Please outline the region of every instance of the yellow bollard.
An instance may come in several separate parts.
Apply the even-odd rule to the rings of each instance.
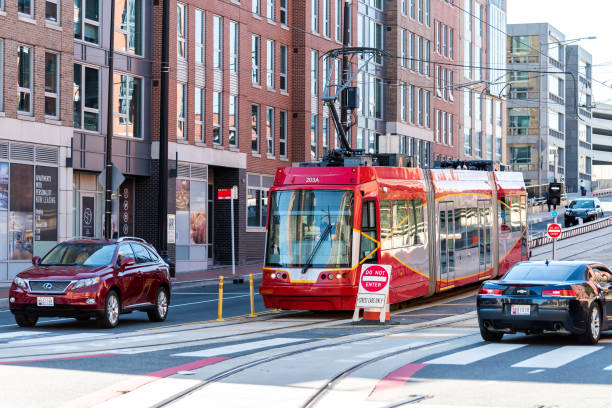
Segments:
[[[218,317],[215,321],[224,321],[223,316],[222,318],[223,298],[223,276],[219,276],[219,288],[218,309]]]
[[[249,316],[248,317],[252,318],[256,317],[255,313],[254,296],[254,286],[253,275],[251,274],[249,275],[250,295],[250,303],[251,311]]]

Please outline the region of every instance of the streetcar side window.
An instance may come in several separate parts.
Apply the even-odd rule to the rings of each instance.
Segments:
[[[392,248],[392,237],[390,236],[391,230],[391,200],[380,200],[380,218],[381,240],[381,246],[383,250]]]
[[[393,203],[393,242],[393,247],[396,248],[402,247],[410,245],[410,238],[411,234],[410,227],[410,222],[408,212],[408,205],[407,200],[394,200]]]
[[[376,202],[373,200],[367,200],[363,202],[362,209],[362,216],[360,253],[360,261],[367,257],[369,257],[361,263],[377,263],[378,259],[376,249],[378,244],[377,237],[376,208]]]
[[[425,230],[423,212],[423,199],[414,199],[410,201],[410,213],[411,225],[410,230],[411,236],[410,243],[407,242],[407,244],[414,245],[420,245],[425,243]]]
[[[462,250],[467,248],[466,243],[466,224],[467,226],[466,213],[467,213],[466,209],[455,209],[454,214],[455,219],[454,222],[455,250]]]
[[[478,232],[479,234],[477,218],[476,214],[477,210],[476,208],[471,208],[466,210],[466,216],[467,238],[466,245],[464,249],[471,248],[478,248],[479,242]]]

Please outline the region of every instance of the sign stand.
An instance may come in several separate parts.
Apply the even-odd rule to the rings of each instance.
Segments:
[[[380,311],[380,323],[384,323],[388,319],[389,295],[389,289],[391,277],[391,265],[369,265],[362,268],[359,284],[359,288],[356,300],[354,313],[352,320],[356,323],[359,319],[359,310],[364,307],[364,316],[368,311],[365,309],[373,308],[376,312]]]
[[[555,258],[555,246],[557,238],[559,238],[562,234],[562,230],[561,225],[557,223],[557,216],[555,216],[554,219],[554,223],[552,224],[548,224],[547,229],[547,234],[552,240],[552,259],[554,262]]]

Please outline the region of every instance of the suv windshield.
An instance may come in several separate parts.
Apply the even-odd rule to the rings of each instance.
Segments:
[[[351,258],[353,192],[344,190],[288,190],[272,192],[270,200],[269,229],[266,255],[266,264],[270,266],[291,267],[345,267],[350,266]]]
[[[595,207],[594,202],[593,200],[579,200],[577,201],[572,201],[569,206],[569,208],[578,209],[594,208]]]
[[[73,265],[94,266],[100,266],[109,265],[112,261],[116,246],[115,244],[78,243],[67,243],[58,245],[49,252],[42,260],[39,265],[46,266],[69,266]]]

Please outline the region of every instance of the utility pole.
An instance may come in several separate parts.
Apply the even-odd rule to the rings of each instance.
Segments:
[[[350,7],[348,1],[345,1],[344,6],[343,17],[343,50],[350,44],[349,32],[350,22]],[[346,104],[346,92],[344,91],[340,94],[341,104],[341,114],[340,121],[344,129],[346,137],[351,145],[351,140],[349,132],[348,115],[348,110]],[[348,70],[349,66],[348,60],[348,56],[345,52],[342,57],[342,64],[341,68],[342,72],[342,84],[345,84],[349,79],[349,74]]]
[[[160,94],[160,129],[159,152],[159,210],[158,219],[160,231],[159,250],[162,256],[166,256],[167,252],[167,234],[168,188],[169,177],[168,164],[168,122],[169,56],[169,12],[170,8],[169,4],[170,0],[163,0],[162,25],[162,52]]]
[[[112,196],[112,169],[113,171],[112,156],[113,126],[113,101],[114,79],[114,26],[115,0],[110,0],[111,7],[110,14],[110,30],[109,28],[110,37],[108,59],[108,98],[107,105],[108,109],[107,116],[106,155],[105,160],[105,207],[104,230],[104,235],[106,239],[112,238],[111,233]]]

